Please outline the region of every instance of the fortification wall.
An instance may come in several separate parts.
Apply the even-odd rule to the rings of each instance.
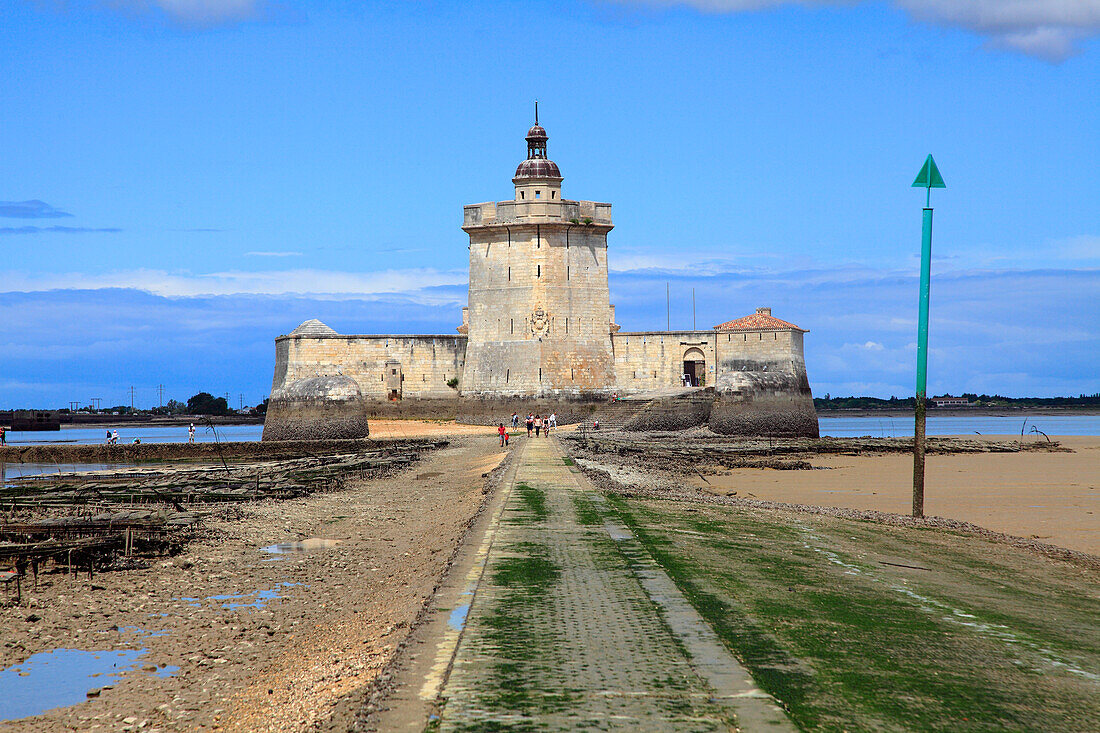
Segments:
[[[780,331],[769,341],[769,331],[755,332],[745,332],[740,346],[734,349],[738,332],[734,332],[725,349],[719,348],[719,363],[715,402],[712,406],[708,424],[711,430],[723,434],[819,437],[819,429],[803,355],[803,333],[796,331]]]
[[[677,331],[673,332],[619,332],[611,335],[617,391],[624,394],[682,386],[683,362],[689,354],[693,361],[701,357],[706,363],[705,377],[701,386],[710,386],[714,380],[715,366],[714,345],[715,333],[711,331]]]
[[[448,380],[462,377],[467,337],[457,335],[356,335],[284,336],[276,340],[276,367],[272,390],[273,399],[284,389],[299,380],[320,376],[345,376],[355,380],[365,400],[387,400],[394,389],[402,399],[414,398],[454,400],[458,395],[457,390],[447,385]]]
[[[702,359],[705,363],[704,378],[699,386],[720,386],[722,372],[752,370],[806,371],[802,355],[802,332],[784,329],[772,331],[724,332],[712,331],[638,332],[621,332],[612,334],[616,386],[622,394],[682,386],[683,362]]]

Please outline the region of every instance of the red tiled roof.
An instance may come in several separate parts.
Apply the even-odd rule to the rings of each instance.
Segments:
[[[759,313],[755,313],[750,315],[723,323],[713,327],[717,331],[764,330],[776,330],[791,329],[806,332],[794,324],[774,317],[770,315]]]

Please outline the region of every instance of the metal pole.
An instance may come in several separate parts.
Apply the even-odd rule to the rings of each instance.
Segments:
[[[928,350],[928,331],[930,284],[930,267],[933,217],[933,208],[925,207],[923,211],[921,264],[917,356],[914,455],[914,467],[912,513],[913,517],[923,517],[924,511],[925,450],[926,434],[926,393]]]

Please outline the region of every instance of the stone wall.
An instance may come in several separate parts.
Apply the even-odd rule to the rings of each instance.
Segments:
[[[704,386],[710,386],[714,383],[715,363],[714,353],[715,331],[641,332],[619,332],[611,335],[616,384],[620,394],[629,394],[638,392],[682,386],[683,363],[685,355],[691,354],[693,361],[701,355],[706,364]]]
[[[446,382],[462,376],[466,344],[466,336],[456,335],[370,335],[284,336],[276,340],[276,366],[272,389],[272,399],[296,381],[318,376],[345,376],[355,380],[365,400],[388,400],[395,387],[401,399],[414,398],[455,399],[459,393]]]
[[[770,340],[768,331],[731,332],[732,337],[724,346],[719,338],[717,392],[708,423],[711,430],[722,434],[819,437],[819,429],[803,355],[803,333],[798,331],[780,331]],[[742,335],[741,344],[737,344],[737,335]]]
[[[623,394],[682,386],[683,361],[703,359],[705,365],[705,378],[700,386],[720,386],[723,372],[749,370],[806,371],[802,355],[803,333],[784,329],[771,331],[722,332],[713,331],[623,332],[612,334],[616,387]]]
[[[268,441],[355,439],[369,436],[368,420],[364,409],[365,405],[360,389],[354,380],[345,376],[314,376],[297,380],[272,393],[265,418],[262,440]]]

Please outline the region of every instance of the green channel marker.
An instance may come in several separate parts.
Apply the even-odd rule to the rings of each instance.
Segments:
[[[930,285],[930,269],[933,211],[930,205],[930,193],[932,188],[947,188],[945,183],[930,153],[911,187],[923,187],[927,189],[926,204],[923,210],[921,262],[919,294],[918,346],[916,380],[913,499],[912,504],[912,516],[923,517],[926,431],[926,398]]]

